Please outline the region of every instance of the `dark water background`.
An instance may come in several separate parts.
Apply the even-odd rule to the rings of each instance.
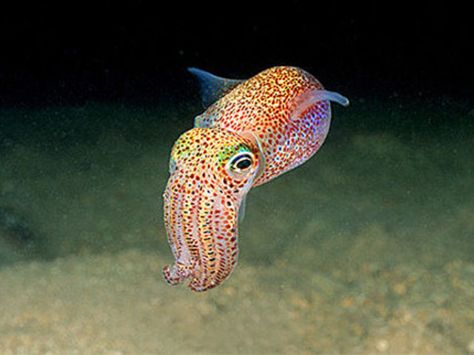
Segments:
[[[207,6],[186,8],[190,16],[172,8],[153,11],[145,1],[130,5],[81,5],[57,18],[44,8],[30,8],[31,14],[19,16],[14,11],[2,13],[0,72],[0,214],[18,219],[31,235],[0,226],[0,349],[5,352],[150,353],[404,353],[473,353],[474,241],[474,115],[469,33],[462,9],[432,4],[428,8],[380,7],[374,4],[351,9],[335,3],[313,12],[304,2],[292,1],[284,9],[244,4],[224,16],[206,15]],[[196,86],[184,68],[197,65],[223,76],[244,78],[270,66],[283,64],[300,66],[315,75],[328,88],[350,97],[349,108],[333,107],[333,122],[327,141],[314,158],[301,167],[250,193],[244,222],[240,226],[241,259],[237,270],[224,285],[204,295],[193,295],[185,288],[168,288],[160,277],[160,267],[172,260],[163,229],[161,196],[167,177],[169,151],[175,139],[192,125],[194,116],[202,112]]]

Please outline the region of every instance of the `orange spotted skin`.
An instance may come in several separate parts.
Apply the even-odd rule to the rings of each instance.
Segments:
[[[256,182],[254,186],[260,185],[298,166],[315,154],[325,139],[330,125],[330,106],[328,101],[320,101],[298,117],[292,117],[296,98],[306,91],[314,89],[323,89],[323,85],[310,74],[298,68],[292,67],[274,67],[264,71],[239,85],[235,89],[211,106],[200,118],[211,126],[238,132],[250,131],[257,135],[260,140],[265,155],[266,167],[264,172]]]
[[[165,279],[171,286],[189,280],[188,286],[194,291],[205,291],[218,285],[227,279],[236,266],[238,257],[238,214],[243,200],[251,188],[263,184],[303,163],[316,153],[326,138],[329,129],[331,117],[330,101],[335,101],[347,106],[348,100],[341,95],[324,90],[323,86],[310,74],[296,67],[275,67],[266,70],[243,82],[215,77],[223,85],[229,80],[233,85],[203,113],[195,118],[195,128],[188,131],[178,138],[171,152],[170,175],[164,195],[165,222],[168,238],[175,260],[174,264],[163,269]]]
[[[260,154],[258,147],[250,141],[230,131],[215,129],[195,128],[182,135],[172,148],[170,168],[171,175],[164,194],[165,216],[165,223],[170,244],[176,260],[175,265],[164,267],[164,275],[169,284],[174,285],[188,278],[192,279],[189,285],[193,291],[204,291],[218,285],[228,277],[236,265],[238,255],[237,232],[237,218],[241,200],[251,187],[257,174]],[[244,174],[230,174],[227,169],[230,159],[237,154],[244,155],[249,154],[253,157],[252,164]]]

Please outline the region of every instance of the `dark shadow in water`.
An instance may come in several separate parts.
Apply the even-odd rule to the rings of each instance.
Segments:
[[[17,261],[36,260],[48,260],[52,259],[52,255],[48,250],[47,242],[40,233],[35,230],[35,226],[20,212],[10,207],[0,207],[0,267],[10,264]]]

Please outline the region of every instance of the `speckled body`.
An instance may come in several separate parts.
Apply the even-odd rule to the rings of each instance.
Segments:
[[[232,132],[218,129],[195,128],[182,135],[175,144],[172,151],[170,169],[171,175],[164,194],[165,212],[165,223],[170,244],[176,260],[175,265],[164,269],[165,278],[171,284],[176,284],[187,278],[191,278],[190,288],[196,291],[202,291],[219,284],[228,276],[235,266],[238,254],[237,233],[237,216],[243,196],[250,190],[257,172],[260,153],[257,146],[250,141]],[[248,174],[245,178],[234,178],[225,172],[229,158],[239,152],[248,152],[256,156]]]
[[[175,264],[164,268],[165,279],[173,285],[190,278],[190,288],[195,291],[204,291],[220,284],[227,278],[235,267],[238,258],[237,231],[238,213],[242,200],[251,188],[262,184],[298,166],[314,155],[324,141],[329,130],[331,114],[329,101],[316,98],[327,98],[323,86],[313,76],[300,69],[292,67],[274,67],[240,83],[213,104],[202,114],[195,119],[196,127],[182,135],[173,147],[170,163],[170,176],[164,196],[165,221],[170,245],[176,260]],[[239,160],[244,169],[237,168]]]
[[[329,101],[321,101],[310,107],[296,118],[292,115],[298,102],[297,98],[308,91],[316,89],[324,89],[320,82],[310,74],[298,68],[290,67],[274,67],[263,72],[242,83],[228,94],[206,110],[199,118],[209,126],[218,127],[236,132],[252,131],[259,139],[265,156],[266,166],[262,176],[256,181],[254,186],[260,185],[296,167],[314,155],[325,139],[329,128],[331,115]]]

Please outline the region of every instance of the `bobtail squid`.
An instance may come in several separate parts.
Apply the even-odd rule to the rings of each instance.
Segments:
[[[337,93],[325,90],[322,85],[315,77],[303,70],[295,67],[280,66],[268,69],[247,80],[224,79],[195,68],[188,69],[199,79],[204,105],[208,107],[205,112],[195,118],[195,127],[179,137],[172,149],[169,166],[170,175],[164,194],[164,210],[167,235],[175,260],[174,264],[163,268],[165,280],[172,286],[189,279],[189,287],[194,291],[205,291],[218,285],[227,279],[237,264],[238,254],[238,219],[245,206],[245,197],[251,188],[265,183],[305,162],[316,153],[326,138],[330,126],[331,114],[330,100],[345,106],[349,103],[347,98]]]

